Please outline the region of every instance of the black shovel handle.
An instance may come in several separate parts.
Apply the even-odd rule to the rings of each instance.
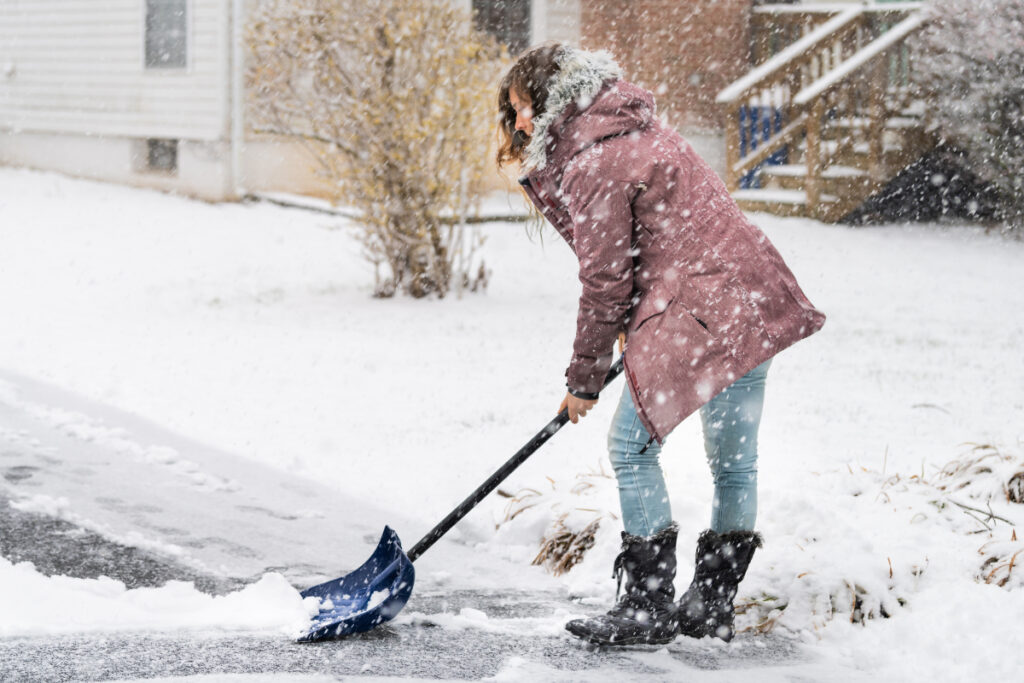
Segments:
[[[409,560],[414,561],[425,552],[478,504],[528,458],[569,421],[567,409],[564,409],[525,445],[428,533],[412,548],[406,553]],[[603,387],[607,387],[623,370],[623,359],[621,355],[609,370],[604,381]]]

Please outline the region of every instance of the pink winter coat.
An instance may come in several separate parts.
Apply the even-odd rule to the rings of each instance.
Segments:
[[[522,185],[532,201],[576,253],[582,285],[573,355],[567,371],[569,391],[581,397],[596,397],[611,362],[614,344],[620,330],[627,333],[625,364],[628,384],[643,424],[660,443],[680,422],[741,376],[787,347],[821,329],[826,317],[810,303],[781,257],[765,235],[744,216],[717,175],[678,133],[655,117],[653,96],[643,89],[592,68],[581,76],[595,82],[567,88],[574,96],[536,120]]]

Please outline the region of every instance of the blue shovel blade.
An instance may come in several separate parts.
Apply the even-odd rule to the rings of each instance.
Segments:
[[[315,597],[320,600],[320,612],[312,621],[309,631],[299,638],[297,642],[314,642],[367,631],[395,617],[407,603],[413,588],[415,573],[412,563],[404,552],[398,535],[389,527],[385,527],[378,545],[371,557],[359,568],[344,576],[309,588],[301,592],[302,598]]]

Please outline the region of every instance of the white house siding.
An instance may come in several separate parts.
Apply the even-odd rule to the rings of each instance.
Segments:
[[[179,192],[214,200],[233,198],[237,189],[321,194],[329,190],[315,172],[313,161],[300,146],[277,140],[246,136],[233,169],[231,150],[231,26],[232,0],[188,0],[188,66],[184,69],[146,69],[144,62],[145,0],[0,0],[0,164],[58,171],[72,175]],[[575,43],[579,41],[580,0],[532,0],[531,42],[557,41]],[[146,138],[179,139],[177,172],[171,174],[145,170]],[[241,0],[246,16],[261,1]],[[472,0],[438,0],[454,2],[469,9]]]
[[[552,41],[578,44],[580,39],[580,0],[530,0],[530,45]],[[473,4],[472,0],[447,0],[471,13]]]
[[[531,44],[538,44],[546,42],[559,42],[578,45],[580,40],[580,0],[533,0],[531,11]]]
[[[183,69],[146,69],[144,61],[145,0],[0,0],[0,162],[54,170],[112,181],[177,190],[215,199],[229,193],[227,142],[229,137],[228,27],[230,0],[188,0],[188,66]],[[146,138],[179,138],[178,169],[174,174],[145,172],[140,156]]]

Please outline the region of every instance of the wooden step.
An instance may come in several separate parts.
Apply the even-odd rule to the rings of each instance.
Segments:
[[[914,128],[923,127],[923,122],[921,118],[915,116],[901,115],[887,117],[883,122],[883,127],[892,130],[900,130],[908,128]],[[848,129],[856,129],[867,130],[870,125],[870,118],[861,116],[848,116],[834,119],[828,121],[829,127]]]
[[[896,130],[920,128],[923,129],[924,125],[921,119],[917,117],[907,116],[895,116],[886,120],[885,127],[892,130]]]
[[[731,194],[744,211],[758,211],[787,216],[809,216],[806,191],[800,190],[791,190],[774,188],[748,189],[738,190]],[[839,203],[839,197],[828,194],[822,194],[819,201],[825,206]]]
[[[869,178],[869,172],[863,169],[853,166],[834,165],[824,169],[821,175],[821,187],[823,193],[839,196],[846,196],[853,192],[858,194]],[[765,166],[761,167],[761,184],[765,189],[776,188],[790,190],[801,190],[805,189],[807,168],[801,164],[788,164],[786,165]]]
[[[805,178],[807,171],[806,166],[799,164],[786,164],[784,165],[766,165],[762,167],[761,172],[764,175],[786,177],[796,177]],[[869,175],[866,171],[858,167],[834,165],[823,170],[821,174],[822,178],[836,179],[837,178],[855,178]]]
[[[823,160],[831,167],[844,167],[867,168],[869,163],[869,144],[865,142],[859,142],[847,147],[839,152],[840,142],[836,140],[822,140],[821,145],[821,153]],[[915,145],[905,144],[901,141],[888,139],[884,142],[882,164],[887,170],[902,168],[907,147],[913,149]],[[803,166],[806,145],[802,143],[791,151],[790,163]]]

